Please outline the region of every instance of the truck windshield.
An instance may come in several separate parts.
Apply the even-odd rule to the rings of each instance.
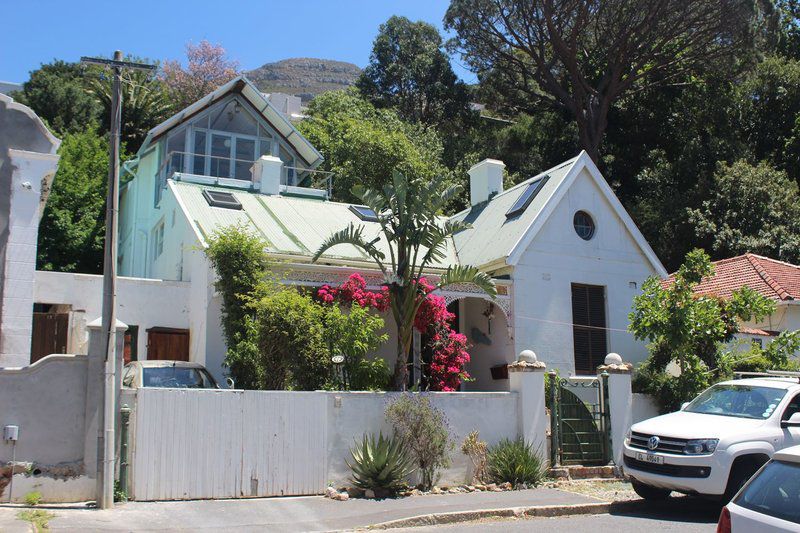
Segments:
[[[795,523],[800,525],[800,465],[775,461],[769,463],[761,472],[755,476],[733,502],[737,505],[770,516]]]
[[[218,388],[212,377],[204,369],[168,366],[166,367],[152,367],[143,369],[143,387],[171,388],[198,388],[202,389],[211,388]]]
[[[716,385],[706,390],[690,403],[683,411],[689,412],[757,419],[767,419],[774,412],[787,390],[760,386],[736,385],[728,385]]]

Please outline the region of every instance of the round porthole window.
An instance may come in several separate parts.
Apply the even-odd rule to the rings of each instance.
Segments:
[[[574,228],[579,237],[587,241],[591,239],[595,232],[595,223],[589,214],[584,211],[579,211],[574,214],[573,222]]]

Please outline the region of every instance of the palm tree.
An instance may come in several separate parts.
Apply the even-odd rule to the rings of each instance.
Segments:
[[[123,73],[121,88],[122,98],[122,108],[121,141],[128,152],[136,153],[144,140],[148,131],[165,120],[172,114],[173,110],[166,88],[162,81],[143,71],[130,71]],[[112,95],[113,91],[112,77],[94,68],[87,81],[88,90],[103,107],[102,124],[105,128],[110,120]],[[135,61],[139,58],[131,58]]]
[[[412,341],[415,315],[427,295],[419,282],[426,268],[445,259],[448,241],[454,233],[469,228],[468,224],[457,221],[445,221],[437,216],[446,204],[459,194],[461,187],[457,185],[448,185],[441,177],[430,180],[410,180],[396,171],[392,181],[379,190],[366,189],[357,184],[352,191],[361,202],[375,213],[384,239],[388,245],[389,257],[375,245],[381,240],[380,235],[369,241],[364,234],[365,226],[353,224],[329,236],[316,252],[312,260],[316,262],[326,250],[340,244],[349,244],[361,249],[374,261],[382,273],[390,294],[390,306],[397,329],[397,357],[393,377],[393,389],[406,390],[408,374],[407,360]],[[473,283],[491,296],[496,296],[496,287],[491,277],[472,266],[454,265],[448,267],[434,286],[438,288],[457,283]]]

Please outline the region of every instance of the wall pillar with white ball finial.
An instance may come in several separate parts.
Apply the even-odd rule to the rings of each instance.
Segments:
[[[544,378],[546,367],[544,362],[539,361],[535,353],[530,350],[523,350],[519,355],[516,361],[508,366],[510,386],[510,390],[518,395],[518,427],[519,434],[525,442],[544,457],[547,449],[546,435],[547,415],[546,416]]]

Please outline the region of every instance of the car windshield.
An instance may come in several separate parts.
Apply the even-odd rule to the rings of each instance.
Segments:
[[[775,461],[769,463],[757,476],[753,478],[735,500],[735,504],[759,513],[795,523],[800,524],[800,465]]]
[[[209,388],[217,388],[217,385],[205,369],[171,366],[165,367],[152,367],[143,369],[143,387],[149,387],[172,388],[196,388],[200,389]]]
[[[729,385],[716,385],[706,390],[690,403],[683,411],[689,412],[758,419],[767,419],[774,411],[785,394],[785,389],[757,386],[727,384]]]

